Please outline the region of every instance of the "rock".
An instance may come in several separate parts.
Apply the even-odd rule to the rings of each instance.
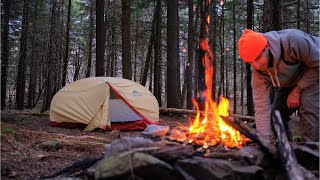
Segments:
[[[166,162],[173,163],[177,160],[183,158],[189,157],[190,156],[195,152],[193,147],[190,145],[176,145],[172,146],[162,146],[159,150],[151,152],[149,153],[156,157]]]
[[[162,126],[151,124],[149,124],[146,128],[142,133],[142,134],[146,135],[157,136],[161,136],[159,137],[165,136],[168,132],[170,128],[168,127],[170,126]]]
[[[245,158],[245,159],[249,164],[254,165],[261,165],[261,164],[265,157],[264,158],[265,154],[259,149],[260,148],[254,147],[245,146],[239,150],[239,153],[241,157]]]
[[[191,159],[183,159],[177,161],[176,165],[181,172],[184,176],[191,177],[195,179],[248,179],[262,179],[261,173],[263,169],[261,167],[253,165],[248,165],[242,164],[236,161],[230,161],[222,159],[214,159],[198,157],[195,157]]]
[[[150,139],[145,138],[141,137],[123,137],[123,138],[115,140],[114,142],[105,146],[105,158],[122,152],[131,150],[137,148],[156,147],[157,145]]]
[[[54,151],[59,149],[63,146],[62,145],[60,141],[45,141],[41,143],[40,142],[39,147],[42,149],[48,151]]]
[[[100,161],[96,168],[95,175],[95,179],[148,179],[152,178],[153,180],[164,179],[162,180],[173,179],[177,179],[178,177],[174,172],[172,167],[168,164],[150,155],[142,153],[136,152],[137,153],[122,155],[120,154],[112,156],[106,159]]]

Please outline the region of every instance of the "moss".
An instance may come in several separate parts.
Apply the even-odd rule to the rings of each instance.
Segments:
[[[16,140],[17,137],[18,139],[18,135],[15,129],[11,128],[4,128],[1,130],[1,134],[7,134],[11,136],[12,138]]]

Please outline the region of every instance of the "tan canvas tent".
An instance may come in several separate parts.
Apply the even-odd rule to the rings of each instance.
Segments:
[[[142,130],[149,124],[157,124],[159,119],[159,106],[157,100],[150,91],[143,86],[135,82],[125,79],[110,77],[93,77],[76,81],[69,84],[56,93],[52,100],[50,108],[50,117],[51,125],[56,126],[66,126],[79,124],[86,125],[85,131],[91,131],[97,128],[106,129],[131,130]]]

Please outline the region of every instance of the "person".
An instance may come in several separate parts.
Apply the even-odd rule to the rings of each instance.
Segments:
[[[260,33],[246,29],[238,42],[238,51],[241,58],[244,62],[250,63],[252,72],[252,79],[251,84],[253,92],[253,96],[255,113],[255,118],[257,131],[264,137],[271,141],[273,135],[271,129],[271,120],[272,114],[275,110],[279,110],[288,133],[288,122],[292,113],[299,109],[301,138],[303,142],[310,141],[319,142],[319,60],[320,38],[311,35],[296,29],[290,29]],[[270,90],[272,86],[277,88],[273,103],[271,105]]]

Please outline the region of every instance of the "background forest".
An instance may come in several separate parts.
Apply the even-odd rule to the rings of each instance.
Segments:
[[[237,42],[242,33],[242,29],[249,28],[261,32],[291,28],[296,28],[319,37],[319,0],[227,0],[223,1],[211,0],[209,8],[205,9],[204,1],[198,0],[61,0],[1,0],[1,109],[36,109],[43,112],[49,109],[51,100],[55,93],[64,86],[69,83],[83,78],[97,76],[108,76],[121,77],[139,82],[150,90],[158,100],[160,106],[193,109],[191,98],[199,94],[199,88],[198,79],[204,75],[198,68],[202,60],[199,57],[199,44],[198,40],[201,33],[201,22],[205,21],[202,15],[206,12],[210,14],[210,24],[208,34],[210,46],[214,55],[213,98],[217,101],[220,96],[225,96],[230,100],[231,110],[239,114],[253,115],[253,106],[250,83],[250,67],[239,59],[237,52]]]

